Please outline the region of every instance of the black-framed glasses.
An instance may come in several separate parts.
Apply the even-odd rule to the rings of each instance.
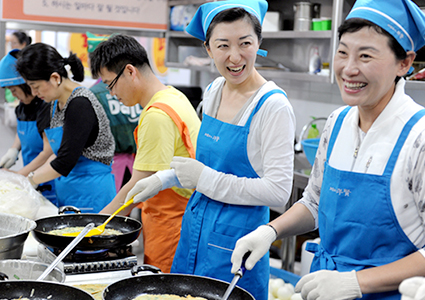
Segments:
[[[117,75],[107,87],[108,90],[111,91],[117,82],[119,78],[123,73],[126,67],[126,64],[120,71]]]

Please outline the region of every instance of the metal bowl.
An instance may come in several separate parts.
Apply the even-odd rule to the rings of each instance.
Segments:
[[[9,260],[0,260],[0,271],[8,276],[8,281],[29,280],[35,280],[48,268],[49,264],[45,263],[38,262],[25,260],[17,260],[11,259]],[[44,280],[49,281],[63,283],[66,277],[65,272],[57,267],[51,271]]]
[[[32,220],[23,217],[18,215],[8,214],[4,213],[0,213],[0,259],[20,259],[23,251],[24,244],[27,238],[30,231],[36,227],[36,223]]]

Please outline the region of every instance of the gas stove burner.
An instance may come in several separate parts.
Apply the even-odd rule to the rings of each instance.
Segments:
[[[133,266],[137,265],[137,257],[131,252],[132,248],[130,244],[125,246],[111,249],[89,250],[80,250],[72,251],[63,259],[64,266],[64,270],[67,275],[74,274],[103,272],[110,271],[131,269]],[[53,253],[56,255],[60,254],[62,250],[57,249],[53,249]]]
[[[123,258],[133,256],[132,252],[131,254],[132,249],[131,245],[128,245],[110,249],[88,250],[75,250],[70,252],[63,260],[65,262],[89,262],[110,260],[119,258]],[[62,249],[58,249],[54,248],[53,253],[58,256],[62,251]]]

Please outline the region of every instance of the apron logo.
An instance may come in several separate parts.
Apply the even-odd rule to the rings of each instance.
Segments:
[[[211,136],[210,134],[206,133],[205,132],[205,136],[208,138],[209,138],[213,139],[215,142],[218,142],[219,138],[218,136]]]
[[[351,192],[349,189],[342,189],[338,188],[330,187],[330,191],[335,193],[339,195],[345,194],[344,195],[344,196],[349,197],[349,196]]]

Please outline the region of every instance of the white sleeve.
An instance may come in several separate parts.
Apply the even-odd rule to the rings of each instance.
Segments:
[[[233,175],[222,173],[209,168],[205,168],[201,175],[196,189],[200,192],[212,199],[230,204],[245,205],[256,205],[278,207],[284,206],[290,197],[292,185],[294,149],[293,151],[295,128],[295,118],[291,106],[289,105],[281,105],[276,109],[271,109],[267,110],[260,123],[260,128],[253,128],[253,124],[251,124],[250,133],[254,130],[260,130],[261,153],[263,176],[259,178],[254,178],[240,177]],[[264,105],[258,113],[263,109]]]

